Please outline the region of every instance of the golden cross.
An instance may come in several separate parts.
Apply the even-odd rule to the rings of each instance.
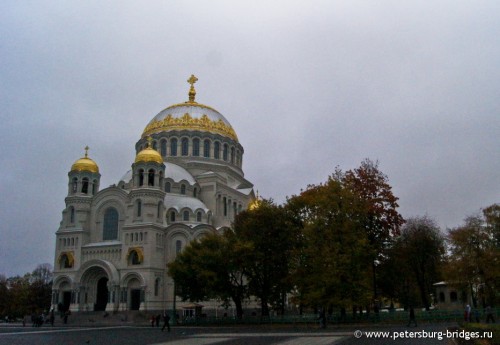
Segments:
[[[195,84],[198,80],[198,78],[197,78],[192,74],[190,78],[186,81],[190,84],[191,84],[191,88],[192,87],[194,86],[194,82]]]
[[[196,91],[195,91],[194,87],[194,83],[195,83],[199,80],[194,75],[190,75],[192,76],[186,81],[191,84],[190,89],[190,90],[188,94],[189,98],[189,103],[196,103],[195,100]]]
[[[88,156],[88,152],[89,148],[87,145],[85,148],[85,158],[89,157]]]

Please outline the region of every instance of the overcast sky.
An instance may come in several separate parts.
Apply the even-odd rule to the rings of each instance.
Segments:
[[[261,195],[280,203],[309,184],[324,182],[337,166],[343,170],[356,169],[364,158],[378,160],[399,201],[402,216],[430,215],[444,229],[459,225],[465,217],[500,200],[500,1],[352,1],[4,1],[0,2],[0,76],[1,122],[0,133],[2,177],[0,181],[0,275],[24,274],[45,261],[53,264],[55,240],[67,191],[67,174],[73,162],[84,155],[84,146],[90,146],[89,154],[101,168],[101,189],[117,182],[130,167],[135,157],[134,146],[149,121],[166,106],[187,100],[189,75],[197,75],[197,100],[218,110],[230,121],[244,148],[244,173]]]

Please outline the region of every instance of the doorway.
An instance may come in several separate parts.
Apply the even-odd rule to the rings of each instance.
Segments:
[[[139,310],[140,306],[141,298],[141,290],[139,289],[132,289],[131,292],[131,299],[130,310]]]
[[[70,305],[71,301],[71,291],[64,291],[63,294],[63,300],[62,311],[66,311],[69,310]]]
[[[103,277],[98,280],[97,287],[97,292],[96,301],[94,309],[96,311],[105,311],[108,300],[108,287],[107,289],[108,278],[104,277]]]

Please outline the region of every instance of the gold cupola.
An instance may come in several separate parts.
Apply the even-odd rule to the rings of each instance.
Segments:
[[[151,141],[152,141],[151,137],[149,137],[147,147],[138,153],[135,159],[135,163],[143,162],[144,163],[151,162],[155,162],[161,164],[163,163],[163,159],[159,152],[152,148]]]
[[[181,103],[172,105],[163,110],[159,113],[151,120],[143,131],[142,138],[155,134],[163,132],[187,130],[194,131],[208,132],[213,134],[217,134],[231,139],[238,143],[238,138],[232,126],[224,116],[212,107],[199,103],[195,101],[196,93],[194,85],[198,80],[193,74],[187,81],[190,85],[188,96],[188,101]]]
[[[99,173],[99,168],[97,164],[92,159],[88,158],[88,152],[89,148],[87,145],[85,148],[85,156],[79,159],[72,165],[71,170],[72,171],[86,171],[94,173]]]
[[[253,211],[257,209],[261,206],[263,202],[259,195],[258,191],[257,191],[255,199],[250,202],[247,209],[250,211]]]

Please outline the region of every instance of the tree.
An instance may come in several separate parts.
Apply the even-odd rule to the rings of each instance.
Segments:
[[[428,311],[431,303],[430,296],[433,290],[432,284],[438,281],[445,252],[444,239],[440,232],[439,228],[434,220],[425,216],[423,217],[415,217],[408,219],[402,229],[400,236],[396,238],[392,247],[387,251],[388,255],[382,262],[390,267],[383,267],[391,269],[399,276],[399,283],[395,278],[394,284],[396,284],[394,290],[399,300],[408,306],[417,304],[417,298],[416,291],[418,291],[421,303]]]
[[[398,213],[397,209],[399,206],[397,202],[398,198],[392,193],[392,188],[388,182],[388,177],[379,170],[377,161],[376,163],[366,158],[357,169],[347,171],[341,178],[341,182],[354,194],[359,198],[363,205],[363,209],[361,213],[363,216],[363,225],[368,237],[371,248],[372,260],[373,290],[374,298],[377,298],[376,273],[377,260],[380,260],[383,255],[385,249],[395,236],[399,235],[400,229],[404,222],[403,217]]]
[[[242,305],[243,301],[248,295],[248,287],[242,271],[241,252],[246,252],[247,248],[243,248],[236,243],[234,235],[231,231],[226,231],[221,235],[214,233],[206,235],[198,241],[191,241],[177,257],[174,262],[168,264],[169,274],[175,280],[176,285],[180,287],[177,292],[183,299],[195,302],[212,298],[219,298],[226,302],[230,299],[235,303],[237,317],[241,319],[243,312]]]
[[[233,224],[235,238],[238,246],[247,250],[239,250],[245,276],[248,278],[250,293],[260,299],[262,316],[268,316],[270,305],[283,314],[284,310],[286,294],[291,291],[292,287],[289,278],[292,254],[296,245],[298,227],[293,217],[284,207],[275,205],[271,200],[261,200],[256,208],[252,210],[244,211],[237,215]]]
[[[302,223],[303,227],[297,253],[294,257],[296,261],[295,269],[292,276],[296,287],[296,301],[300,304],[327,309],[338,307],[345,312],[346,307],[363,304],[371,299],[367,270],[370,262],[368,238],[363,226],[362,217],[363,205],[358,197],[342,183],[342,174],[338,170],[334,175],[330,176],[327,182],[323,184],[310,186],[298,196],[294,196],[288,200],[288,207],[293,210]]]
[[[473,304],[477,307],[478,300],[482,301],[483,306],[489,304],[493,305],[498,302],[498,292],[500,289],[500,250],[498,244],[498,215],[499,209],[498,205],[493,205],[483,210],[483,216],[479,215],[470,216],[466,218],[463,225],[448,231],[448,241],[450,249],[449,262],[447,268],[447,279],[454,285],[471,296]]]

